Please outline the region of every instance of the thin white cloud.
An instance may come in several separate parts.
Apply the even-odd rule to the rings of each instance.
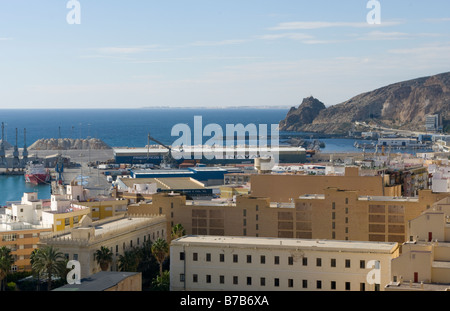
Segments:
[[[383,21],[378,25],[372,25],[365,22],[334,22],[314,21],[310,21],[306,22],[302,21],[296,22],[287,22],[281,23],[276,26],[268,29],[271,30],[306,30],[326,28],[347,27],[356,28],[379,27],[393,26],[398,25],[402,23],[401,21]]]
[[[232,40],[213,41],[197,41],[190,44],[193,46],[216,46],[235,45],[240,44],[245,42],[248,40],[236,39],[230,39]]]
[[[94,51],[93,52],[104,55],[122,55],[137,54],[152,51],[165,51],[169,49],[163,47],[160,45],[142,45],[140,46],[114,46],[94,48],[90,50]]]
[[[262,35],[257,37],[258,39],[267,40],[287,39],[296,40],[303,40],[315,38],[312,36],[307,34],[301,33],[282,33],[280,34],[272,34]]]
[[[426,37],[430,38],[434,37],[438,37],[442,36],[441,34],[431,33],[414,33],[414,34],[399,32],[388,32],[376,31],[372,31],[360,37],[359,36],[359,40],[391,40],[412,39],[421,37],[422,38]]]

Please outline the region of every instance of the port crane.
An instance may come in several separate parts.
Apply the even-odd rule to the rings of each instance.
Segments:
[[[172,148],[163,143],[156,139],[151,136],[149,132],[148,134],[147,153],[147,161],[149,158],[149,154],[150,140],[154,141],[155,142],[165,148],[168,149],[168,153],[167,154],[163,156],[162,163],[161,161],[162,166],[175,166],[177,163],[175,159],[173,158],[172,153]]]

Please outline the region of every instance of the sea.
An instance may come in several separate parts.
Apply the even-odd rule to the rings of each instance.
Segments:
[[[0,123],[3,123],[5,140],[14,146],[16,141],[16,128],[17,130],[17,144],[20,149],[26,143],[28,147],[41,138],[99,138],[111,147],[143,147],[147,144],[148,134],[165,144],[172,144],[179,136],[172,136],[172,130],[176,125],[187,124],[194,132],[194,119],[201,120],[203,129],[207,124],[218,124],[226,134],[226,124],[234,125],[241,124],[245,126],[250,124],[261,125],[267,125],[267,134],[270,134],[271,125],[277,125],[286,115],[289,109],[285,108],[143,108],[139,109],[8,109],[0,110]],[[24,192],[37,191],[41,199],[50,199],[50,187],[46,185],[33,186],[25,183],[23,176],[4,176],[0,177],[0,206],[7,204],[7,202],[20,200]],[[325,143],[325,147],[321,151],[325,153],[334,152],[355,152],[359,151],[354,146],[355,139],[320,138]],[[309,137],[308,133],[290,133],[280,132],[280,136],[287,135]],[[26,128],[26,142],[24,133]],[[206,137],[205,141],[210,138]]]

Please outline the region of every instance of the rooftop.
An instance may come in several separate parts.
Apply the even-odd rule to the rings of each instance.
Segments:
[[[175,177],[173,178],[124,178],[120,179],[123,184],[128,187],[132,188],[136,184],[147,184],[156,183],[159,189],[164,189],[168,190],[173,189],[204,189],[204,185],[196,180],[189,177]]]
[[[394,252],[398,247],[398,243],[392,242],[377,242],[355,241],[324,240],[302,239],[286,239],[278,238],[256,237],[213,236],[204,236],[188,235],[172,241],[172,245],[188,243],[191,245],[209,244],[213,246],[217,246],[221,244],[230,245],[237,247],[256,247],[287,248],[309,248],[349,252],[354,251],[390,253]]]
[[[58,288],[54,289],[54,291],[103,291],[115,286],[122,281],[129,277],[141,273],[139,272],[120,272],[106,271],[102,271],[85,278],[81,279],[81,284],[67,284]]]

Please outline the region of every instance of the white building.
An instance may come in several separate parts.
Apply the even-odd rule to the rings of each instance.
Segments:
[[[95,252],[103,246],[109,248],[113,254],[113,262],[110,268],[111,271],[118,271],[118,259],[124,252],[133,248],[142,246],[147,240],[155,241],[159,238],[166,239],[167,237],[165,216],[143,217],[128,217],[124,215],[116,216],[94,222],[86,215],[80,220],[80,226],[73,228],[67,232],[59,232],[46,235],[40,238],[40,245],[50,245],[56,248],[65,255],[67,259],[80,261],[82,279],[100,271],[100,268],[94,257]]]
[[[365,291],[382,290],[391,281],[391,260],[399,255],[398,243],[380,242],[367,242],[323,240],[208,236],[185,236],[171,242],[170,281],[171,290],[201,291],[216,290],[239,291],[331,291]]]

